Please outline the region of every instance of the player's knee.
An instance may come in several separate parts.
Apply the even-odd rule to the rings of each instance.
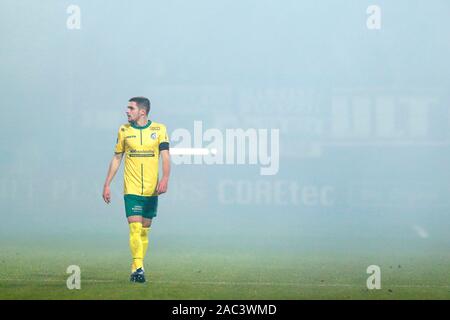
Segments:
[[[152,219],[143,218],[142,225],[145,228],[147,228],[151,226],[152,220]]]
[[[134,216],[129,216],[127,219],[129,224],[132,223],[137,222],[141,222],[139,223],[143,224],[143,220],[142,216],[137,216],[138,215]]]

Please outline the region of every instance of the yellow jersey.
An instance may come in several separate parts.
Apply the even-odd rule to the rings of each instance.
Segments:
[[[158,182],[159,162],[159,155],[161,150],[169,150],[169,139],[166,128],[163,124],[150,121],[144,126],[140,127],[133,123],[128,123],[123,125],[119,128],[117,140],[115,148],[115,153],[125,153],[124,186],[124,194],[130,194],[142,196],[156,196],[156,187]]]

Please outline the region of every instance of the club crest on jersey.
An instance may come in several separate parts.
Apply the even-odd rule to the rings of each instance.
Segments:
[[[151,138],[155,140],[157,138],[157,134],[156,133],[152,133],[151,136]]]

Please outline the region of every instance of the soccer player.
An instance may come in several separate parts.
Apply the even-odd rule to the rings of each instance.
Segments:
[[[123,125],[119,129],[115,150],[115,154],[110,164],[103,190],[103,200],[109,204],[111,200],[110,184],[120,166],[123,155],[125,155],[124,184],[124,194],[125,210],[129,226],[129,242],[132,258],[130,282],[145,282],[144,261],[148,245],[148,236],[153,218],[157,216],[158,195],[165,193],[167,190],[170,171],[169,140],[166,128],[163,124],[154,122],[148,119],[148,114],[150,110],[150,101],[144,97],[134,97],[129,100],[127,110],[128,123]],[[159,159],[160,155],[162,159],[162,176],[159,181]]]

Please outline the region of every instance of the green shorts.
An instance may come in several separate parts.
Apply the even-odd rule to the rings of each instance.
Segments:
[[[127,217],[137,215],[139,215],[145,218],[150,219],[156,217],[157,213],[158,200],[158,196],[142,196],[131,194],[125,194],[124,197],[126,215]]]

